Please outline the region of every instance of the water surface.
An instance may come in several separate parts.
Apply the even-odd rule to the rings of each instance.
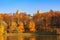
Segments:
[[[54,35],[42,35],[38,36],[32,36],[28,37],[24,36],[7,36],[7,39],[5,40],[60,40],[60,36]]]
[[[33,36],[26,36],[28,37],[24,36],[20,36],[16,35],[17,36],[0,36],[0,40],[60,40],[60,35],[45,35]]]

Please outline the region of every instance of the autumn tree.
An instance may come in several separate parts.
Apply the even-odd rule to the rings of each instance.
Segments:
[[[14,20],[12,21],[11,21],[10,25],[11,23],[9,30],[10,33],[17,33],[18,29],[17,31],[17,24]]]
[[[18,25],[19,22],[20,17],[19,19],[20,15],[21,14],[17,14],[17,13],[13,15],[14,19]]]
[[[18,30],[23,33],[24,32],[25,32],[24,26],[23,22],[19,22]]]
[[[40,24],[41,20],[40,22],[41,18],[40,20],[41,16],[41,15],[38,11],[37,13],[33,15],[32,19],[34,20],[37,32],[40,30]]]
[[[30,32],[36,32],[35,24],[33,20],[31,19],[29,22],[29,28]]]
[[[60,11],[56,11],[55,14],[55,15],[57,18],[56,17],[57,23],[57,28],[60,28]]]
[[[6,31],[5,26],[6,28],[7,24],[5,21],[1,20],[0,21],[0,34],[2,34]]]

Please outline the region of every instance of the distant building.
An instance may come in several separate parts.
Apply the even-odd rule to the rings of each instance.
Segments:
[[[18,14],[23,13],[19,10],[18,9],[16,13]]]
[[[38,10],[37,13],[42,13],[42,11],[40,10]]]

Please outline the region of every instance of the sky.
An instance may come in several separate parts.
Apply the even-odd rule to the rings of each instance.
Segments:
[[[36,10],[41,10],[43,12],[49,11],[51,9],[55,11],[60,11],[60,0],[0,0],[0,13],[14,13],[18,10],[23,11],[21,12],[26,12],[27,14],[31,14],[32,15],[36,12],[38,11]]]

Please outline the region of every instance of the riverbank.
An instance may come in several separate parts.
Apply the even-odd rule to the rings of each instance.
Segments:
[[[32,33],[10,33],[6,34],[3,35],[7,36],[23,36],[27,37],[34,36],[50,36],[53,34],[44,34]],[[56,35],[56,34],[52,35],[54,36]]]

